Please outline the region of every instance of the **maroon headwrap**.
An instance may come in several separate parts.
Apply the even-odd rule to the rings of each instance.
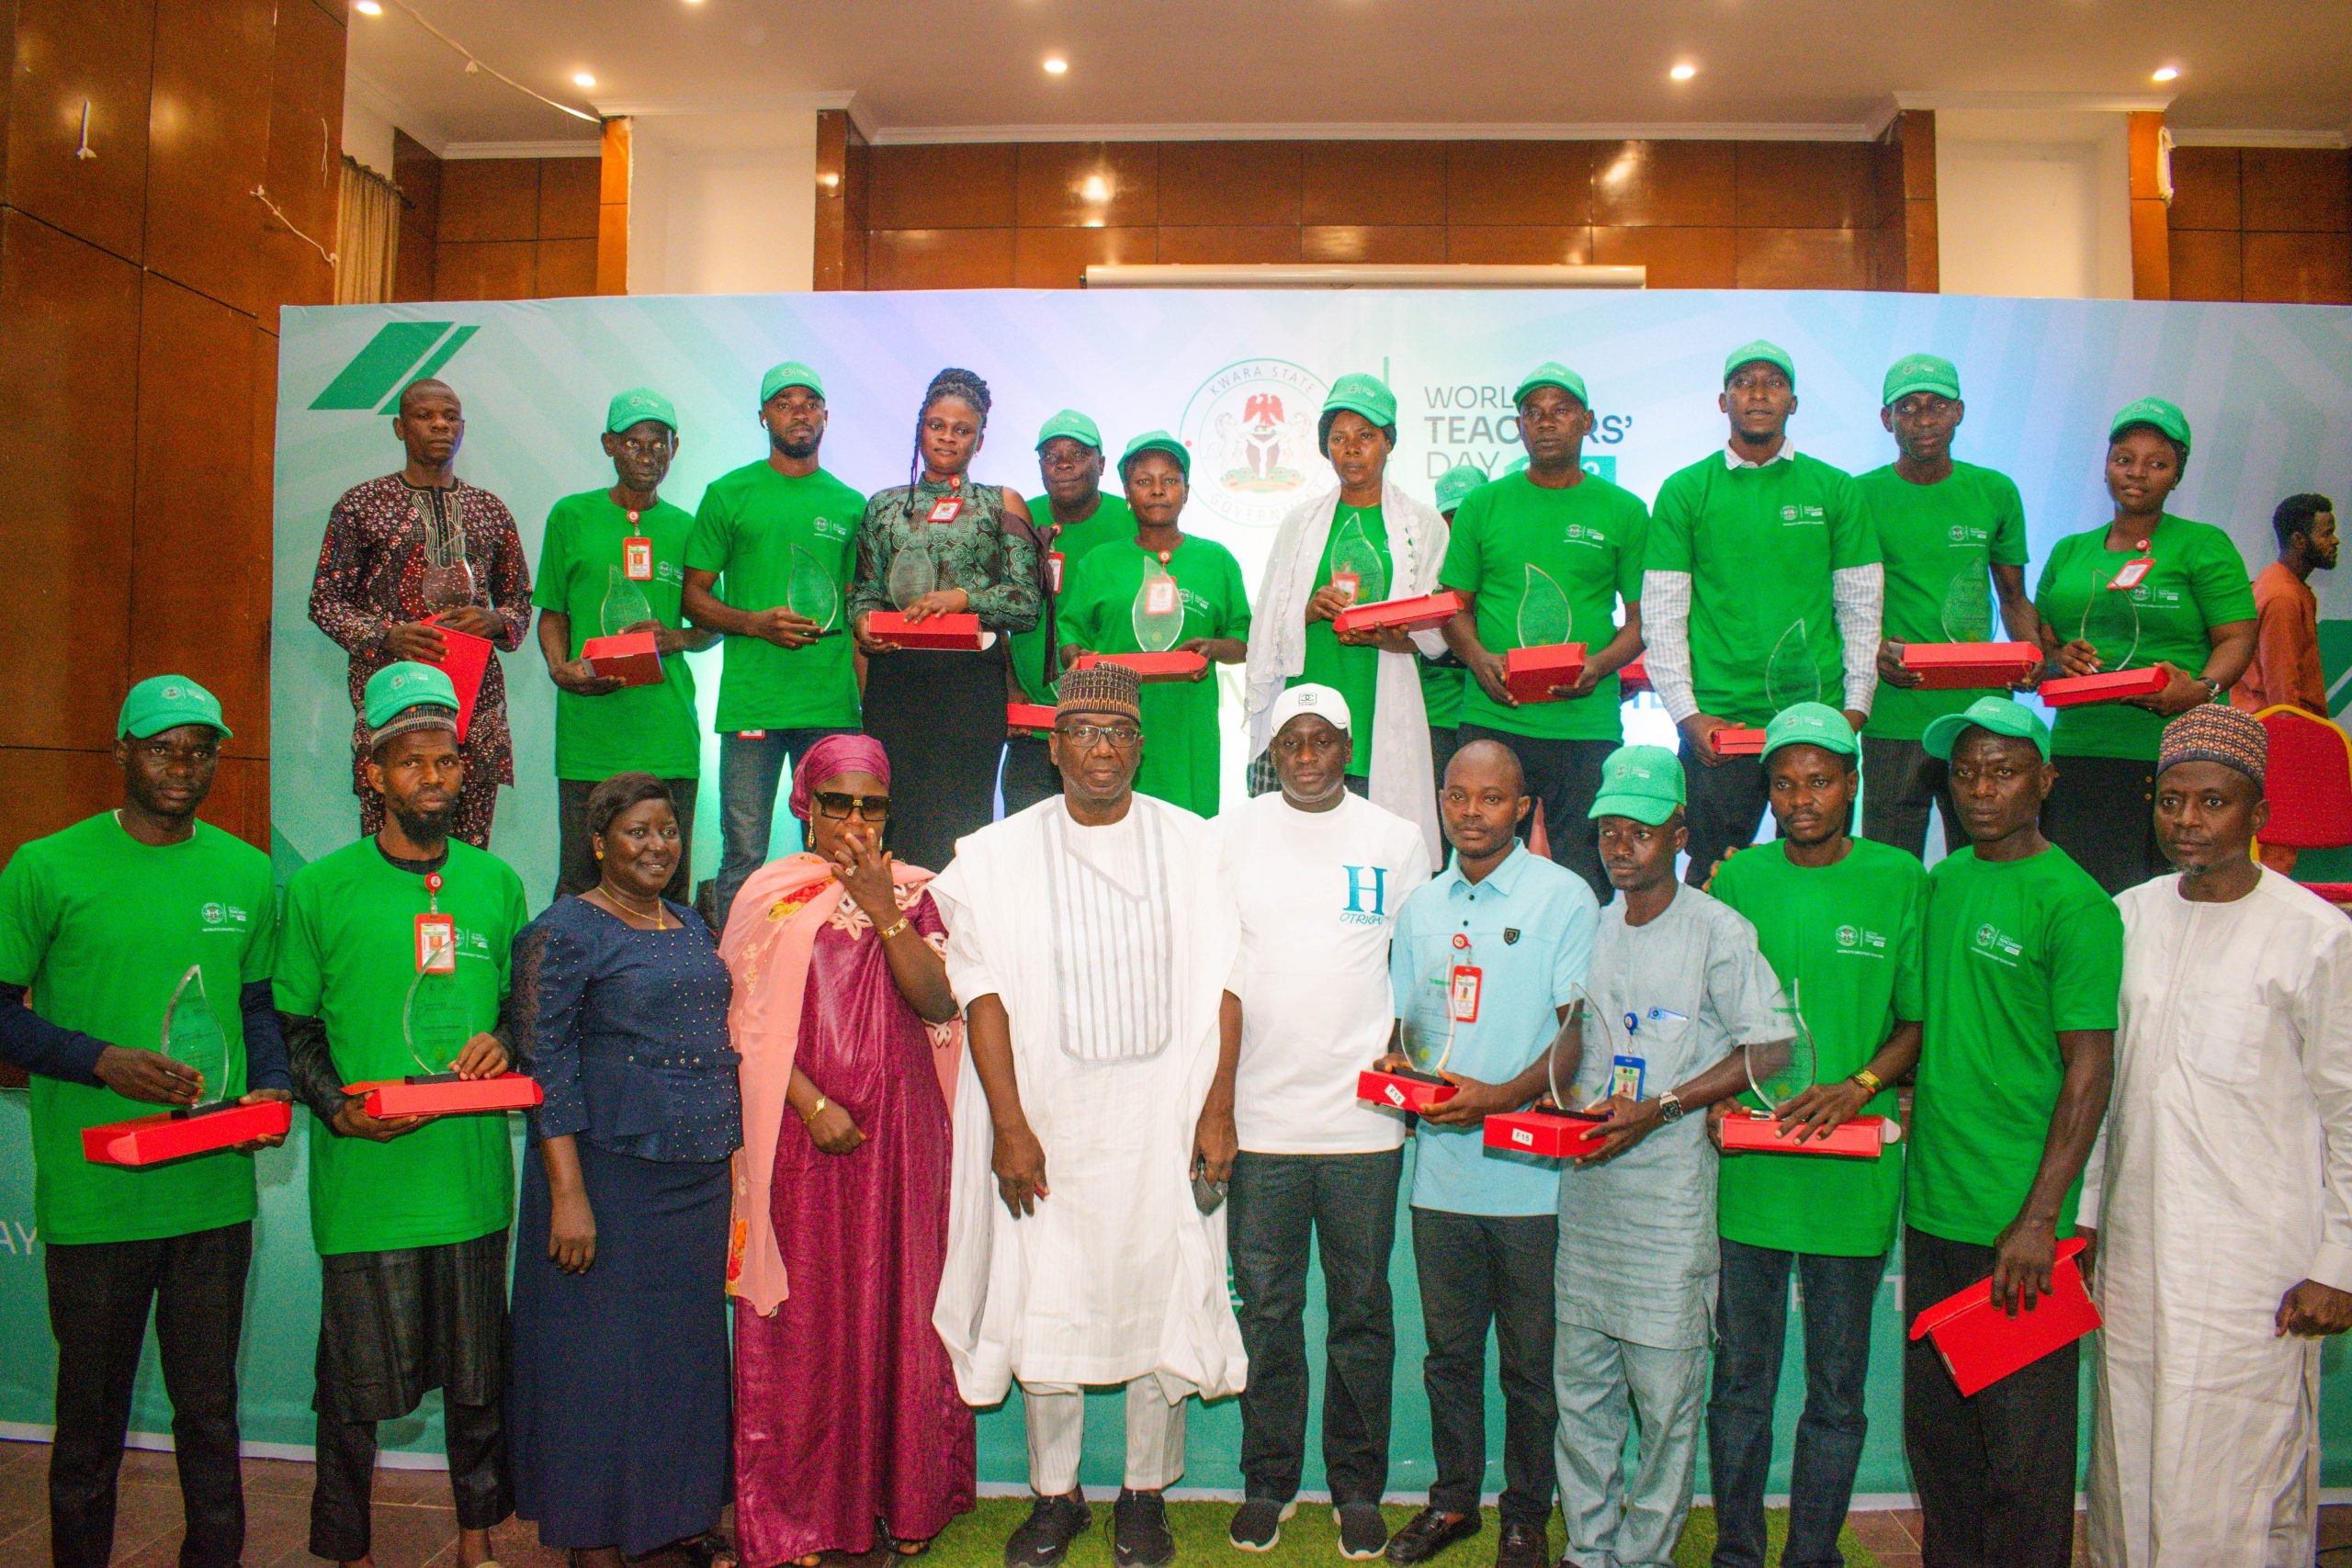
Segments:
[[[891,775],[887,753],[879,741],[865,734],[851,733],[825,737],[808,749],[795,769],[788,805],[792,816],[805,822],[810,818],[813,793],[820,783],[848,773],[862,772],[873,774],[888,786]]]

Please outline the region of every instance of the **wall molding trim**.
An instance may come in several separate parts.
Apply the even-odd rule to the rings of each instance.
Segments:
[[[1772,141],[1868,142],[1881,135],[1898,107],[1890,103],[1869,120],[1809,122],[1527,122],[1477,124],[1396,122],[1098,124],[1089,125],[975,125],[882,127],[865,132],[876,146],[985,143],[1264,141]]]
[[[2176,147],[2248,147],[2270,149],[2342,150],[2352,146],[2352,130],[2290,130],[2167,126]]]
[[[602,156],[601,137],[585,141],[567,140],[537,140],[498,141],[450,141],[438,150],[439,156],[448,161],[471,160],[569,158],[591,158]]]

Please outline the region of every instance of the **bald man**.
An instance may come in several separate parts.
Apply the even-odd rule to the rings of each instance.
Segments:
[[[424,378],[403,388],[391,429],[406,453],[401,469],[354,487],[337,501],[327,521],[310,603],[310,618],[348,653],[348,690],[355,712],[353,791],[361,798],[361,835],[371,836],[383,826],[383,801],[364,778],[365,728],[357,714],[368,677],[401,659],[439,665],[450,652],[443,629],[489,639],[506,652],[518,649],[529,625],[532,587],[514,516],[499,497],[457,479],[453,468],[466,424],[456,391],[438,380]],[[451,835],[480,849],[488,844],[498,786],[514,782],[501,661],[492,656],[485,667],[461,750],[464,778]]]

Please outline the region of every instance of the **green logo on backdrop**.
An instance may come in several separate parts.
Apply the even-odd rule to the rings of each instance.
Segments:
[[[413,381],[436,375],[480,328],[444,321],[397,321],[384,325],[309,406],[311,411],[356,411],[393,412],[399,391]]]

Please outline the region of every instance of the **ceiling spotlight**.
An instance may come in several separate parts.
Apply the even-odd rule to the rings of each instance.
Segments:
[[[1068,72],[1069,62],[1061,56],[1048,56],[1042,62],[1042,67],[1048,74],[1060,75]]]
[[[575,85],[583,88],[593,88],[596,84],[596,79],[591,73],[583,71],[573,73],[571,80]]]
[[[379,0],[355,0],[354,8],[363,15],[372,17],[381,16],[382,6]]]
[[[1679,82],[1691,80],[1697,73],[1696,66],[1687,62],[1675,64],[1671,67],[1668,73],[1671,79]]]
[[[2152,80],[2157,83],[2168,83],[2177,79],[2180,73],[2177,67],[2168,65],[2158,68],[2152,74]]]

